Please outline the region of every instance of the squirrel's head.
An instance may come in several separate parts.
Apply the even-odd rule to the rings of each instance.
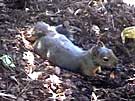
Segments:
[[[96,46],[92,47],[91,51],[92,57],[93,60],[96,65],[102,66],[111,67],[117,64],[118,63],[118,59],[115,55],[112,50],[106,47],[105,46],[103,43],[104,42],[98,42]]]

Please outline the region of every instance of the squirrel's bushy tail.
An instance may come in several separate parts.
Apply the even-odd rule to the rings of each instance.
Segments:
[[[37,31],[46,32],[44,33],[48,32],[51,26],[50,25],[46,23],[41,21],[42,22],[37,22],[35,25],[35,30]]]
[[[58,33],[57,32],[55,28],[56,27],[51,26],[48,24],[42,21],[41,22],[37,22],[35,25],[35,29],[34,27],[35,31],[40,32],[40,35],[42,33],[44,35],[52,34],[50,35],[54,34]],[[51,32],[51,33],[50,34],[50,32]]]

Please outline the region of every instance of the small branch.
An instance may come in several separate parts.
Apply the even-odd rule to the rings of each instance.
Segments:
[[[0,96],[9,97],[13,99],[17,99],[17,97],[11,94],[0,93]]]

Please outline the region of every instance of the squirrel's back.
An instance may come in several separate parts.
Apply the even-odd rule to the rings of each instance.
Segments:
[[[63,35],[56,33],[58,34],[47,35],[42,37],[35,42],[34,47],[35,50],[37,54],[38,54],[44,58],[47,59],[55,64],[64,68],[69,68],[69,66],[73,67],[75,67],[71,69],[77,69],[79,67],[79,63],[78,62],[80,57],[85,51],[84,51],[80,48],[76,46]],[[54,32],[49,32],[52,33]],[[76,61],[77,59],[78,61]]]

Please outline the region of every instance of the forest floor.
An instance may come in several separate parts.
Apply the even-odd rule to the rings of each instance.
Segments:
[[[132,46],[128,49],[122,43],[120,35],[123,29],[127,27],[135,25],[135,7],[132,7],[125,4],[117,4],[107,3],[109,4],[95,6],[91,3],[86,0],[40,0],[37,2],[33,0],[33,1],[25,3],[25,8],[23,5],[15,4],[15,2],[6,3],[0,3],[0,58],[5,54],[11,57],[16,67],[11,67],[3,65],[2,59],[0,62],[0,101],[135,101],[135,53],[129,50]],[[44,21],[48,23],[53,26],[61,24],[65,21],[69,21],[71,25],[82,30],[73,34],[75,40],[75,44],[84,49],[88,49],[92,47],[97,41],[96,35],[92,34],[91,29],[93,25],[97,25],[101,31],[100,39],[104,42],[107,47],[111,48],[119,59],[120,60],[117,67],[118,71],[115,78],[110,78],[111,69],[103,69],[102,74],[95,77],[86,77],[79,74],[64,70],[56,66],[51,65],[49,62],[42,59],[37,55],[31,51],[26,48],[23,42],[23,39],[20,34],[19,30],[26,32],[30,28],[38,21]],[[31,60],[33,64],[29,64]],[[129,45],[133,45],[133,43]]]

